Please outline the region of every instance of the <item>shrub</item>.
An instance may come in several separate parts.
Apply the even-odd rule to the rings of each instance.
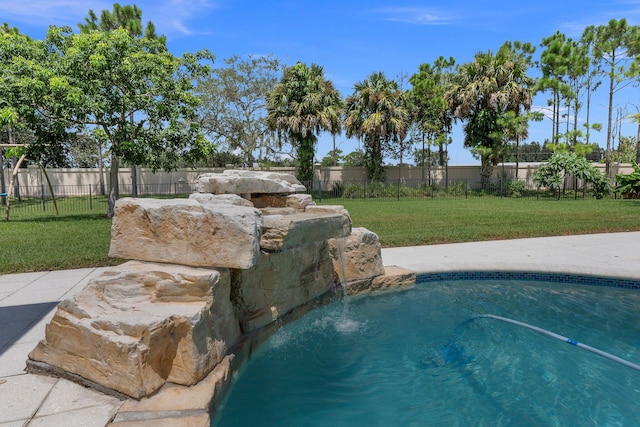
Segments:
[[[363,186],[359,184],[348,184],[344,186],[343,195],[345,198],[354,199],[360,199],[364,197]]]
[[[459,181],[461,182],[456,182],[448,185],[444,190],[447,195],[454,196],[466,196],[470,190],[469,186],[467,182]]]
[[[437,186],[433,183],[429,185],[428,183],[421,183],[417,188],[417,189],[423,197],[430,197],[432,198],[437,196],[439,190],[438,190]]]
[[[385,197],[389,195],[389,191],[385,184],[381,182],[370,182],[366,187],[366,198],[378,198]]]
[[[539,186],[548,188],[554,192],[559,200],[560,196],[560,190],[564,182],[565,176],[572,175],[585,182],[593,184],[593,195],[597,198],[601,198],[609,192],[609,185],[605,176],[585,158],[573,152],[555,152],[547,163],[542,163],[534,175],[534,180]]]
[[[344,183],[340,181],[336,182],[334,182],[331,187],[331,195],[334,197],[341,197],[344,195],[345,189]]]
[[[617,183],[616,192],[623,195],[624,198],[631,198],[635,199],[640,198],[640,168],[637,163],[633,162],[632,164],[634,171],[630,174],[616,174],[615,178]]]
[[[526,188],[525,183],[526,182],[516,179],[512,180],[508,180],[506,186],[507,195],[511,197],[521,197],[524,193]]]

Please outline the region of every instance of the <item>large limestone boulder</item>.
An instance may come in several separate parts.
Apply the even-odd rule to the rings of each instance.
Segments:
[[[330,250],[335,270],[341,282],[346,285],[351,282],[372,279],[385,273],[385,269],[383,265],[381,253],[381,247],[378,236],[374,233],[362,227],[352,229],[351,234],[346,237],[339,239],[333,239],[329,241]]]
[[[245,199],[238,195],[234,194],[221,194],[197,193],[193,193],[189,195],[189,199],[195,200],[202,204],[210,203],[213,204],[225,204],[250,207],[255,207],[251,201]]]
[[[138,399],[153,393],[166,382],[191,385],[203,379],[225,356],[229,348],[237,341],[240,331],[230,301],[230,275],[226,268],[220,271],[162,264],[129,262],[112,269],[91,281],[83,291],[72,299],[61,302],[53,318],[46,328],[46,336],[29,355],[30,359],[80,376],[103,386]]]
[[[171,263],[197,267],[223,267],[243,269],[252,267],[257,260],[261,235],[262,215],[259,210],[251,207],[227,204],[202,203],[193,199],[174,199],[168,200],[123,198],[117,201],[112,226],[112,235],[109,256],[143,261]]]
[[[346,291],[348,295],[352,295],[396,291],[400,291],[414,288],[416,280],[416,273],[415,271],[396,266],[385,266],[383,275],[377,276],[371,279],[356,280],[348,283]]]
[[[287,196],[285,203],[286,207],[291,207],[295,209],[300,211],[304,211],[309,206],[314,206],[316,205],[312,198],[312,196],[308,194],[294,194]]]
[[[349,215],[343,212],[327,211],[321,211],[317,213],[298,212],[283,214],[272,213],[264,216],[262,234],[260,245],[262,251],[275,252],[294,247],[306,245],[313,242],[322,242],[334,238],[341,238],[349,235],[351,231],[351,221]]]
[[[197,189],[199,193],[225,194],[226,193],[242,195],[261,194],[292,194],[306,191],[306,188],[292,175],[280,173],[257,171],[226,170],[222,173],[210,173],[199,175],[197,182]]]
[[[319,241],[273,253],[263,252],[255,266],[246,270],[233,270],[232,275],[232,301],[243,332],[254,331],[275,321],[292,310],[309,302],[334,288],[337,282],[334,273],[333,266],[326,241]]]

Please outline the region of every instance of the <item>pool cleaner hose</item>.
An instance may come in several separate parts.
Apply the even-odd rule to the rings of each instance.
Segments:
[[[483,314],[475,317],[478,318],[489,318],[499,320],[521,326],[537,332],[541,333],[572,345],[576,346],[594,353],[636,370],[640,371],[640,365],[631,362],[611,354],[590,346],[539,327],[512,319],[491,314]]]

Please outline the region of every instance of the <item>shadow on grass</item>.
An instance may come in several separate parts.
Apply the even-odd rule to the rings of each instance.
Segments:
[[[27,217],[17,216],[17,218],[10,217],[8,222],[25,223],[35,222],[40,223],[63,222],[71,221],[94,220],[108,220],[106,213],[87,213],[85,214],[75,214],[57,215],[35,216]],[[3,220],[2,222],[7,222]]]

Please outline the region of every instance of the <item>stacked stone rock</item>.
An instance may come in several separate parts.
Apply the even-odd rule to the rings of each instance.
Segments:
[[[109,256],[133,260],[107,271],[93,281],[77,296],[61,303],[46,330],[46,336],[29,355],[31,367],[86,380],[90,383],[137,399],[154,393],[167,382],[192,386],[205,378],[244,338],[272,324],[283,316],[343,286],[350,293],[374,289],[413,285],[414,273],[387,268],[392,274],[385,274],[377,235],[363,228],[352,229],[349,214],[342,206],[316,206],[309,195],[298,194],[306,189],[291,175],[249,171],[226,171],[222,174],[206,174],[199,177],[198,192],[185,199],[162,200],[125,198],[116,203]]]

